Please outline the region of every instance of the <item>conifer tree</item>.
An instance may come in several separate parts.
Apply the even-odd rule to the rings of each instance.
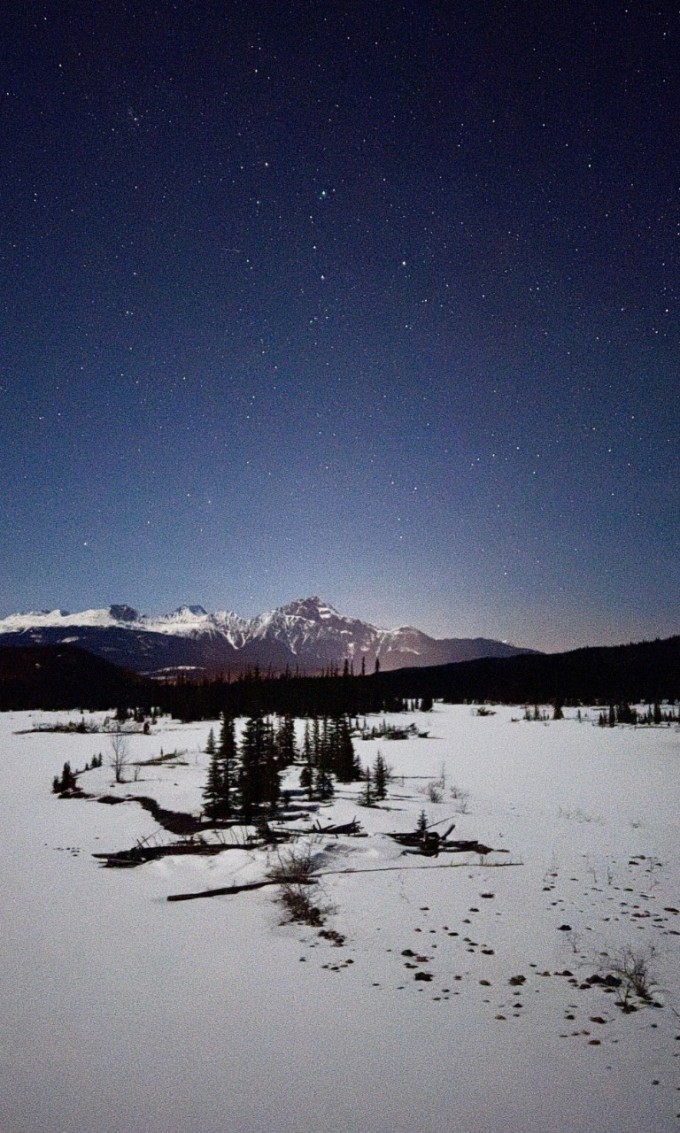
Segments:
[[[248,718],[244,726],[239,751],[240,756],[239,783],[242,813],[245,821],[249,822],[265,804],[271,810],[275,807],[279,797],[280,786],[276,744],[272,724],[261,715]]]
[[[315,792],[318,798],[325,800],[332,798],[335,792],[332,778],[327,768],[323,766],[317,766],[314,772],[314,786]]]
[[[235,734],[235,724],[233,718],[225,715],[222,720],[219,742],[216,753],[219,764],[221,779],[221,786],[222,816],[226,818],[230,816],[233,810],[233,795],[236,785],[237,749]]]
[[[337,779],[341,782],[351,782],[361,778],[361,768],[357,760],[352,740],[350,725],[347,718],[343,717],[337,724],[337,739],[335,756],[333,766]]]
[[[421,837],[428,831],[428,817],[424,809],[421,809],[416,826],[416,830]]]
[[[287,713],[281,720],[278,727],[276,737],[279,763],[281,767],[286,767],[291,765],[295,761],[297,754],[294,717]]]
[[[380,751],[378,751],[373,768],[373,789],[374,795],[377,800],[384,800],[387,796],[387,788],[389,777],[389,771],[385,760]]]
[[[216,819],[222,817],[223,795],[223,783],[219,757],[216,752],[213,752],[210,759],[206,784],[203,791],[204,805],[204,811],[209,818]]]
[[[304,764],[300,774],[300,786],[307,791],[308,799],[311,801],[313,797],[314,781],[314,754],[308,719],[306,720],[304,733],[302,753]]]
[[[364,783],[359,798],[360,805],[369,807],[373,805],[374,801],[374,795],[372,777],[370,768],[367,766],[364,770],[362,775]]]

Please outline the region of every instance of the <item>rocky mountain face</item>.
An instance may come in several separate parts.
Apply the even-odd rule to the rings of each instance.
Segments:
[[[435,639],[410,626],[387,630],[341,614],[317,597],[301,599],[248,620],[228,611],[208,613],[200,605],[183,606],[168,615],[146,616],[123,604],[72,614],[60,610],[14,615],[0,621],[0,645],[73,644],[135,672],[161,677],[183,672],[190,675],[236,674],[258,666],[262,672],[298,671],[309,675],[334,667],[342,671],[346,659],[354,672],[373,672],[377,661],[383,671],[407,667],[421,667],[486,657],[506,657],[533,652],[498,641],[481,638]]]

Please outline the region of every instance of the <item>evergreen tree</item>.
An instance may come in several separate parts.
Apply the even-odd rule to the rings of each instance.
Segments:
[[[216,751],[216,747],[214,730],[211,726],[208,736],[206,744],[205,753],[209,755],[214,755]]]
[[[373,768],[373,790],[376,800],[384,800],[387,796],[387,787],[389,779],[389,771],[385,760],[380,751],[378,751]]]
[[[210,759],[206,784],[203,793],[205,814],[212,819],[218,819],[222,817],[223,797],[223,780],[219,757],[216,752],[213,752]]]
[[[325,800],[332,798],[335,792],[332,778],[327,768],[322,766],[315,768],[314,779],[314,786],[315,792],[318,798]]]
[[[304,762],[304,766],[300,774],[300,786],[307,791],[308,799],[311,801],[313,797],[314,779],[314,753],[308,720],[305,720],[305,727],[302,754]]]
[[[328,718],[324,717],[322,726],[319,726],[319,721],[315,717],[314,726],[315,766],[315,790],[318,797],[325,799],[332,797],[333,787],[331,776],[334,745],[333,732],[333,727]]]
[[[362,774],[364,784],[359,797],[359,801],[360,805],[369,807],[373,806],[374,800],[372,777],[370,768],[367,766]]]
[[[276,739],[280,766],[284,768],[291,765],[295,760],[298,754],[296,744],[294,719],[292,715],[288,714],[281,718],[277,731]]]
[[[280,787],[277,749],[272,724],[261,715],[248,718],[244,726],[239,750],[240,756],[239,783],[242,813],[245,821],[249,823],[263,806],[274,809],[278,800]]]
[[[232,813],[234,806],[232,797],[236,786],[237,748],[235,736],[235,724],[233,718],[225,715],[222,720],[218,747],[215,753],[219,763],[221,779],[221,787],[222,817],[229,817]]]
[[[336,743],[333,766],[337,779],[341,782],[351,782],[361,778],[361,768],[356,756],[351,735],[351,730],[348,718],[344,717],[336,723]]]
[[[263,781],[264,789],[262,801],[266,804],[271,811],[275,810],[280,796],[280,768],[281,764],[279,748],[271,719],[266,719],[264,723],[264,748]]]

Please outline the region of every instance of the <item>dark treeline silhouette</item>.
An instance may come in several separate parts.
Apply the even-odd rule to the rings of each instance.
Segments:
[[[510,658],[490,658],[424,669],[402,669],[376,678],[380,685],[387,682],[393,695],[419,697],[429,695],[454,703],[470,701],[493,701],[517,704],[644,703],[680,699],[680,635],[666,639],[620,646],[585,648],[557,654],[526,655]]]
[[[383,711],[401,711],[407,707],[407,695],[394,695],[390,688],[377,682],[374,677],[343,675],[309,677],[293,675],[263,677],[256,671],[232,681],[215,680],[198,683],[181,680],[175,683],[155,687],[154,693],[158,706],[180,719],[212,719],[223,713],[229,716],[288,715],[299,718],[328,716],[336,718]]]
[[[194,681],[182,678],[167,684],[136,676],[73,646],[0,647],[0,710],[38,708],[48,709],[137,707],[150,714],[153,706],[182,720],[275,714],[302,717],[327,716],[356,716],[379,711],[397,711],[439,698],[453,703],[491,701],[519,704],[648,703],[680,699],[680,635],[668,639],[613,647],[586,648],[559,654],[522,655],[509,658],[491,658],[439,666],[354,675],[350,672],[313,677],[290,674],[262,676],[257,670],[237,678]]]
[[[148,682],[134,674],[74,646],[52,646],[0,647],[0,711],[37,709],[62,710],[74,708],[91,709],[107,709],[119,705],[135,705],[138,699],[145,699]]]

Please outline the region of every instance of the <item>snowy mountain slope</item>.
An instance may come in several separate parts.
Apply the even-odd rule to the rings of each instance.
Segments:
[[[346,658],[358,673],[363,664],[370,673],[378,660],[383,670],[412,666],[425,666],[485,657],[505,657],[529,651],[488,639],[435,639],[410,626],[387,630],[343,615],[316,596],[298,600],[248,620],[228,611],[209,613],[200,605],[183,606],[168,614],[152,616],[143,614],[124,604],[72,614],[59,609],[13,615],[0,621],[0,644],[76,644],[129,669],[149,674],[181,668],[205,672],[240,671],[253,666],[280,671],[289,668],[311,673],[331,667],[342,667]]]

